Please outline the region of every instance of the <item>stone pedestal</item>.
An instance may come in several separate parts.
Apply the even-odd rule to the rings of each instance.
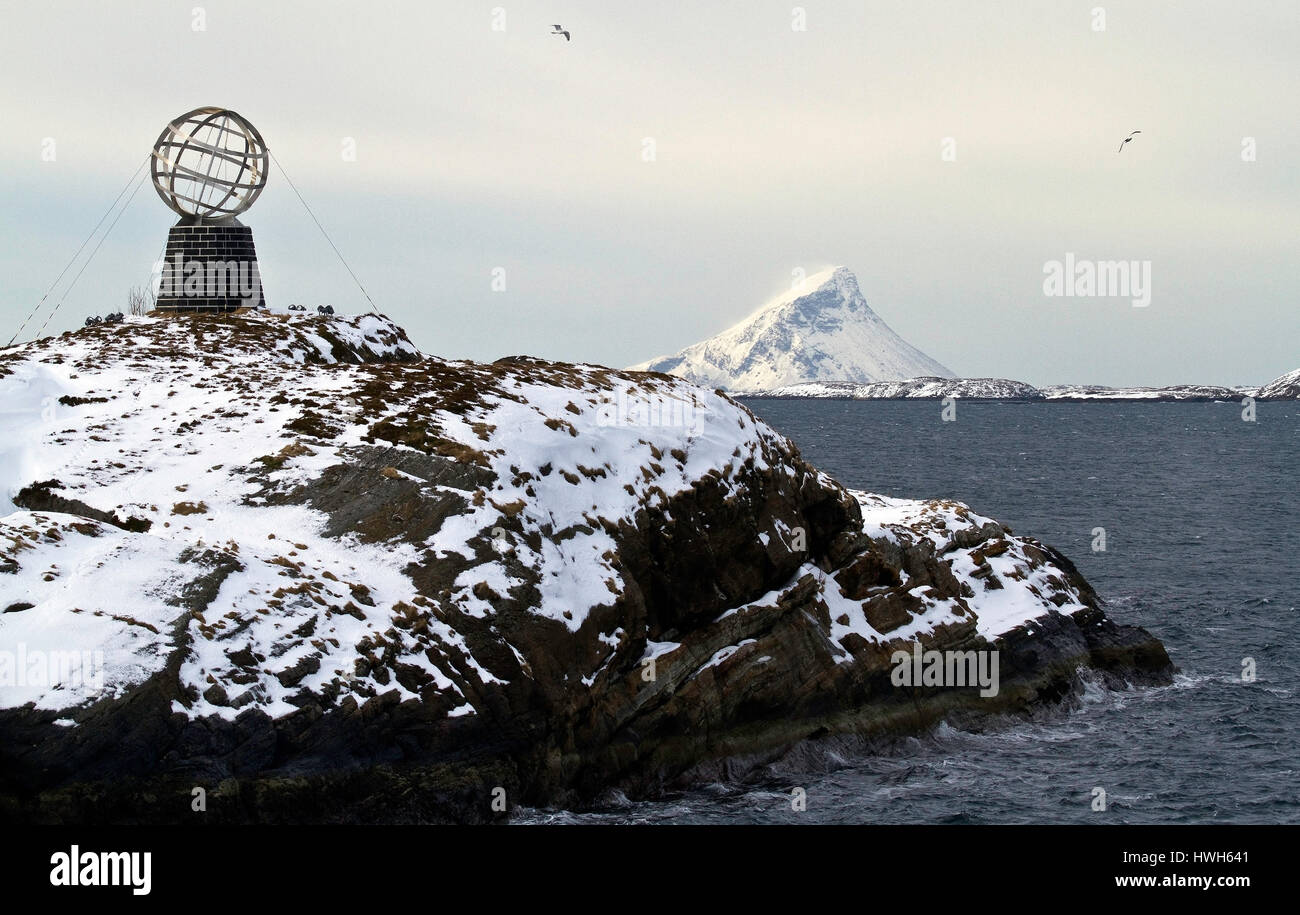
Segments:
[[[156,306],[157,310],[175,312],[222,312],[263,305],[262,287],[251,230],[233,217],[215,221],[183,219],[170,229]]]

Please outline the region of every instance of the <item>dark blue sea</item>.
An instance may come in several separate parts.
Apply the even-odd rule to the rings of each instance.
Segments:
[[[1300,637],[1300,486],[1300,404],[1260,403],[1255,422],[1245,422],[1238,403],[958,403],[956,422],[943,422],[938,401],[752,400],[751,410],[794,441],[808,460],[850,487],[909,498],[955,498],[1065,552],[1093,584],[1114,620],[1143,626],[1163,641],[1180,672],[1169,687],[1115,691],[1089,686],[1078,706],[1040,721],[1014,722],[984,733],[967,733],[944,724],[930,734],[875,753],[831,753],[804,773],[774,770],[744,784],[711,784],[660,800],[632,803],[618,796],[596,812],[521,810],[518,822],[719,823],[1300,823]],[[792,811],[791,785],[806,788],[807,811]],[[1105,552],[1092,550],[1096,527],[1106,529]],[[1105,812],[1092,810],[1097,786],[1108,795]],[[1255,681],[1243,681],[1243,660],[1254,659]]]

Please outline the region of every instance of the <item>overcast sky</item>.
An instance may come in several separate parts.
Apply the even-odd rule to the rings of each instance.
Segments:
[[[790,284],[792,271],[841,264],[853,269],[870,304],[902,336],[961,375],[1107,384],[1260,383],[1300,366],[1300,120],[1300,3],[1281,2],[805,2],[806,30],[798,32],[791,2],[206,2],[0,2],[0,343],[4,343],[107,208],[169,119],[201,104],[235,108],[257,126],[379,305],[428,353],[481,360],[517,353],[622,366],[675,350],[720,331]],[[277,170],[244,222],[253,228],[269,301],[362,310],[366,303]],[[175,217],[145,183],[49,327],[79,326],[88,314],[123,309],[127,287],[146,281]],[[1078,259],[1151,261],[1152,303],[1136,309],[1127,298],[1045,297],[1044,264],[1072,252]],[[506,292],[490,288],[495,267],[505,268]],[[1242,161],[1244,137],[1254,137],[1256,161]],[[571,30],[571,43],[549,34],[552,22]],[[945,137],[955,140],[955,162],[942,158]],[[495,7],[505,9],[505,31],[493,30]],[[1143,132],[1119,154],[1118,142],[1136,128]],[[344,160],[345,137],[355,141],[356,161]]]

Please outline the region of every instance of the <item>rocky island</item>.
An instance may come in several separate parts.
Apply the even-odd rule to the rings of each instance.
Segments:
[[[975,726],[1069,701],[1089,675],[1116,686],[1169,682],[1173,667],[1156,637],[1108,619],[1097,596],[1065,556],[955,502],[898,500],[849,490],[805,462],[796,447],[731,398],[674,377],[517,357],[481,364],[424,357],[387,318],[252,314],[128,318],[0,352],[0,817],[16,822],[192,822],[195,789],[206,793],[206,822],[467,822],[503,817],[514,804],[584,806],[611,789],[644,796],[706,777],[736,777],[813,740],[917,735],[943,719]],[[896,682],[899,654],[997,651],[998,688]]]

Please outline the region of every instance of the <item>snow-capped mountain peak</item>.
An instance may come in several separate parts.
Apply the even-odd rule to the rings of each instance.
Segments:
[[[899,380],[921,376],[955,377],[954,373],[903,340],[871,309],[859,288],[855,274],[840,265],[817,273],[772,299],[728,330],[676,353],[630,367],[634,370],[655,371],[684,377],[703,385],[739,391],[755,391],[808,382],[867,382]]]

